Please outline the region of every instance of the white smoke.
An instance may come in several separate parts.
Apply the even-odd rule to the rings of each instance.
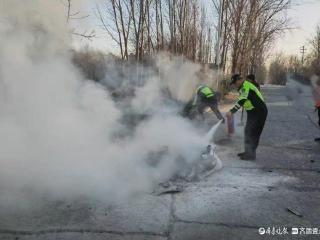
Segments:
[[[26,189],[37,194],[48,194],[52,197],[66,198],[84,196],[113,200],[127,197],[133,193],[149,191],[154,184],[168,179],[182,166],[176,163],[176,158],[183,158],[185,162],[191,162],[197,159],[206,142],[187,121],[170,112],[165,112],[165,98],[162,94],[163,85],[168,86],[172,94],[177,93],[176,99],[186,100],[185,92],[190,98],[195,72],[199,70],[197,65],[186,64],[171,65],[164,62],[160,63],[161,78],[155,74],[145,77],[149,80],[135,88],[135,96],[130,103],[133,110],[143,113],[153,113],[136,127],[133,134],[124,138],[115,138],[126,127],[120,121],[124,114],[124,109],[115,104],[104,87],[84,78],[71,62],[70,43],[70,34],[65,21],[65,8],[59,1],[43,0],[25,0],[23,6],[19,0],[2,0],[0,4],[0,136],[0,201],[11,201],[18,193],[23,194]],[[159,163],[151,165],[147,163],[148,153],[164,148],[168,150]],[[114,82],[124,77],[116,75],[107,76]]]
[[[195,64],[189,61],[182,57],[175,56],[175,57],[169,56],[165,54],[158,55],[157,64],[159,68],[159,72],[163,74],[164,83],[168,88],[172,96],[176,99],[182,101],[187,101],[191,98],[194,93],[194,91],[197,87],[200,82],[200,80],[197,74],[201,69],[200,65]]]

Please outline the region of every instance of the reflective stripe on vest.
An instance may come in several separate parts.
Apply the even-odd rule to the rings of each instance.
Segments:
[[[251,90],[255,92],[260,99],[264,102],[263,96],[262,95],[255,85],[250,82],[246,80],[245,80],[239,92],[240,92],[239,100],[246,99],[246,100],[243,106],[246,111],[250,111],[250,110],[254,109],[254,107],[250,100],[248,100],[249,91]]]
[[[202,87],[199,89],[201,93],[205,95],[207,98],[214,96],[214,93],[213,92],[209,87],[205,86],[206,87]]]

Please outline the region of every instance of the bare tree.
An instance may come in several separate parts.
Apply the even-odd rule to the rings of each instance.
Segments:
[[[316,31],[313,37],[310,41],[311,46],[311,50],[312,58],[315,59],[320,65],[320,26],[319,24],[316,28]]]
[[[81,16],[80,11],[73,12],[72,7],[72,0],[64,0],[66,1],[61,3],[66,7],[67,11],[66,16],[66,22],[69,23],[71,19],[72,20],[80,20],[89,17],[89,15],[82,15]],[[71,33],[72,35],[82,37],[87,39],[90,40],[96,36],[94,30],[90,31],[84,30],[86,31],[80,32],[78,32],[74,30],[72,30]]]
[[[220,34],[219,38],[221,43],[219,47],[219,53],[224,73],[226,70],[227,59],[230,55],[230,70],[232,73],[237,72],[244,73],[255,72],[258,66],[262,65],[269,46],[278,35],[288,28],[288,20],[285,14],[285,10],[290,6],[290,0],[235,0],[231,1],[225,0],[213,0],[214,9],[219,13],[219,25],[217,29]]]
[[[118,44],[120,50],[121,58],[124,59],[128,59],[129,55],[129,39],[130,29],[131,15],[132,13],[129,8],[129,4],[127,0],[110,0],[101,5],[96,5],[96,17],[100,20],[101,26],[108,34],[111,38],[113,40]]]

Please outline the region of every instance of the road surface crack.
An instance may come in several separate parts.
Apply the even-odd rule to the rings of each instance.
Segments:
[[[52,228],[54,229],[32,230],[34,231],[24,230],[20,230],[4,229],[0,229],[0,234],[22,235],[41,235],[59,233],[91,233],[110,234],[123,236],[130,235],[139,235],[156,236],[160,236],[164,237],[166,235],[152,232],[125,232],[108,230],[98,229],[93,229],[79,228],[81,229],[73,228],[60,228],[56,229]]]

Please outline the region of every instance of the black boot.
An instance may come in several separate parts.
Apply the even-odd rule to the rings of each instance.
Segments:
[[[254,153],[247,153],[249,152],[245,153],[242,155],[240,157],[241,160],[246,160],[250,161],[251,160],[255,160],[256,158],[256,154]]]
[[[245,152],[240,152],[242,153],[238,153],[237,156],[241,157],[243,155],[247,153]]]

